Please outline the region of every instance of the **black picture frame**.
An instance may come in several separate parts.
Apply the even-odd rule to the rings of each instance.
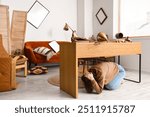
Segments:
[[[101,26],[103,24],[108,17],[107,16],[103,9],[104,8],[100,8],[96,14],[96,17],[98,21],[100,24]],[[105,18],[101,20],[103,21],[100,20],[98,15],[100,14],[98,13],[103,13],[104,17]]]
[[[27,22],[31,24],[31,25],[37,29],[38,29],[46,18],[50,12],[47,8],[38,1],[35,1],[28,11],[27,14]]]

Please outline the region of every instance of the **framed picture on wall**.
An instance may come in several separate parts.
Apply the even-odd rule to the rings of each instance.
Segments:
[[[31,7],[28,11],[27,16],[27,21],[33,26],[37,29],[39,28],[42,23],[49,13],[50,11],[38,1],[35,1]]]
[[[107,18],[107,16],[103,9],[104,8],[100,8],[96,14],[96,17],[98,21],[101,25],[104,23]]]
[[[126,36],[132,37],[145,36],[150,36],[150,9],[149,4],[150,6],[150,0],[120,0],[120,7],[119,5],[120,11],[120,32],[121,32]]]

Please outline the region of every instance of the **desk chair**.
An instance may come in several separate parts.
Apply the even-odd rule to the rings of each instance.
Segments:
[[[21,54],[23,54],[22,50],[23,52],[24,43],[26,28],[27,12],[23,11],[18,11],[14,10],[13,13],[11,23],[11,30],[10,34],[11,44],[11,55],[15,55],[13,58],[16,62],[16,70],[21,69],[23,68],[24,70],[24,75],[26,78],[27,74],[27,58],[23,55]],[[16,56],[15,52],[16,52],[18,51],[16,50],[21,50],[19,55],[18,53],[17,56]]]

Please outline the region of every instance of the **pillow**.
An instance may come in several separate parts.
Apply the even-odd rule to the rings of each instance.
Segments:
[[[47,57],[47,61],[48,60],[56,53],[54,51],[48,48],[44,47],[38,47],[33,50],[33,51],[39,54],[41,54]]]
[[[40,75],[38,74],[43,74],[48,72],[48,68],[41,66],[36,66],[34,67],[29,70],[28,71],[29,74]]]

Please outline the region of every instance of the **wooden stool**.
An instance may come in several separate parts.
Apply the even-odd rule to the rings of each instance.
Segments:
[[[18,55],[20,56],[16,56],[12,59],[16,61],[16,70],[24,68],[24,75],[26,78],[27,74],[27,61],[28,59],[23,55]]]

